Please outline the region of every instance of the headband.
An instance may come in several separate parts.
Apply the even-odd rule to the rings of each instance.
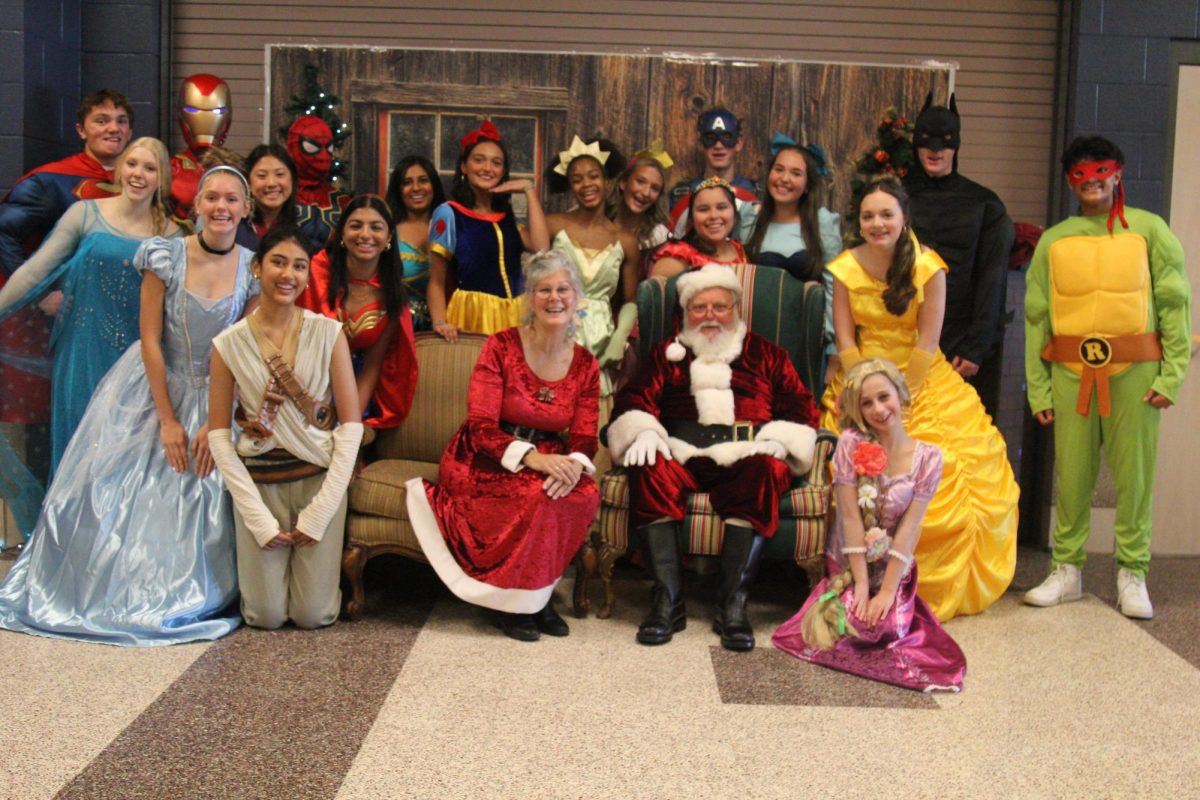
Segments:
[[[250,198],[250,191],[247,180],[241,171],[232,166],[224,164],[220,164],[212,167],[205,171],[200,178],[197,184],[197,192],[213,174],[222,171],[231,173],[238,178],[243,187],[246,197]]]
[[[718,188],[723,188],[731,193],[735,192],[732,185],[727,181],[717,176],[713,176],[702,181],[691,191],[693,195],[705,189]]]
[[[813,159],[816,164],[816,173],[822,177],[828,177],[829,173],[825,151],[823,147],[815,144],[801,145],[790,137],[780,132],[775,132],[770,143],[770,151],[773,158],[785,147],[796,147],[808,153]]]
[[[569,165],[574,159],[584,156],[593,158],[603,167],[611,153],[601,150],[598,140],[586,145],[578,135],[574,135],[569,149],[559,152],[559,163],[555,165],[553,172],[563,176],[567,175]]]
[[[664,147],[664,142],[660,137],[651,142],[648,148],[639,151],[635,153],[626,168],[632,167],[637,160],[644,158],[651,159],[659,163],[664,171],[669,170],[675,163]]]
[[[485,119],[479,129],[470,132],[463,137],[460,141],[460,150],[465,155],[466,151],[480,140],[485,139],[497,142],[501,142],[501,136],[499,131],[489,119]]]

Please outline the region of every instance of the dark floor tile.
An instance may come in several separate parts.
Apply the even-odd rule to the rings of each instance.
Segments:
[[[747,653],[733,653],[715,645],[710,650],[721,701],[729,704],[870,707],[904,709],[935,709],[939,707],[935,699],[926,694],[881,683],[806,662],[773,648],[768,642]]]
[[[1153,557],[1147,581],[1147,588],[1155,610],[1155,619],[1146,621],[1131,621],[1200,670],[1200,638],[1196,637],[1196,626],[1200,616],[1200,556]],[[1112,555],[1089,554],[1083,570],[1083,590],[1115,608],[1117,566]],[[1048,574],[1050,567],[1050,554],[1039,549],[1019,548],[1017,570],[1010,591],[1020,594],[1039,584]]]
[[[126,800],[173,798],[333,798],[402,667],[441,587],[424,566],[393,561],[370,569],[367,579],[370,589],[368,615],[356,622],[343,622],[322,631],[283,630],[270,632],[242,629],[215,644],[57,795],[61,798],[119,798]]]

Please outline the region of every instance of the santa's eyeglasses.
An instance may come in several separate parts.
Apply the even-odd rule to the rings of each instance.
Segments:
[[[730,303],[707,303],[705,304],[689,304],[687,309],[689,313],[704,316],[711,312],[713,315],[720,316],[729,313],[733,307]]]

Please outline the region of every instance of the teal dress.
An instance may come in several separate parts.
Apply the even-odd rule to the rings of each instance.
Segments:
[[[414,332],[427,331],[432,330],[432,322],[428,309],[427,296],[430,268],[430,259],[429,255],[405,241],[397,239],[403,268],[403,281],[405,286],[412,319]]]

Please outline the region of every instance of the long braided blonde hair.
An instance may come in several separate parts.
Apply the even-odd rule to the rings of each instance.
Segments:
[[[158,184],[154,199],[150,206],[156,236],[166,232],[171,216],[170,198],[172,173],[169,153],[166,147],[158,138],[145,136],[131,141],[119,157],[114,172],[114,181],[123,186],[123,167],[127,157],[136,148],[143,148],[151,153],[156,163],[158,171]]]

